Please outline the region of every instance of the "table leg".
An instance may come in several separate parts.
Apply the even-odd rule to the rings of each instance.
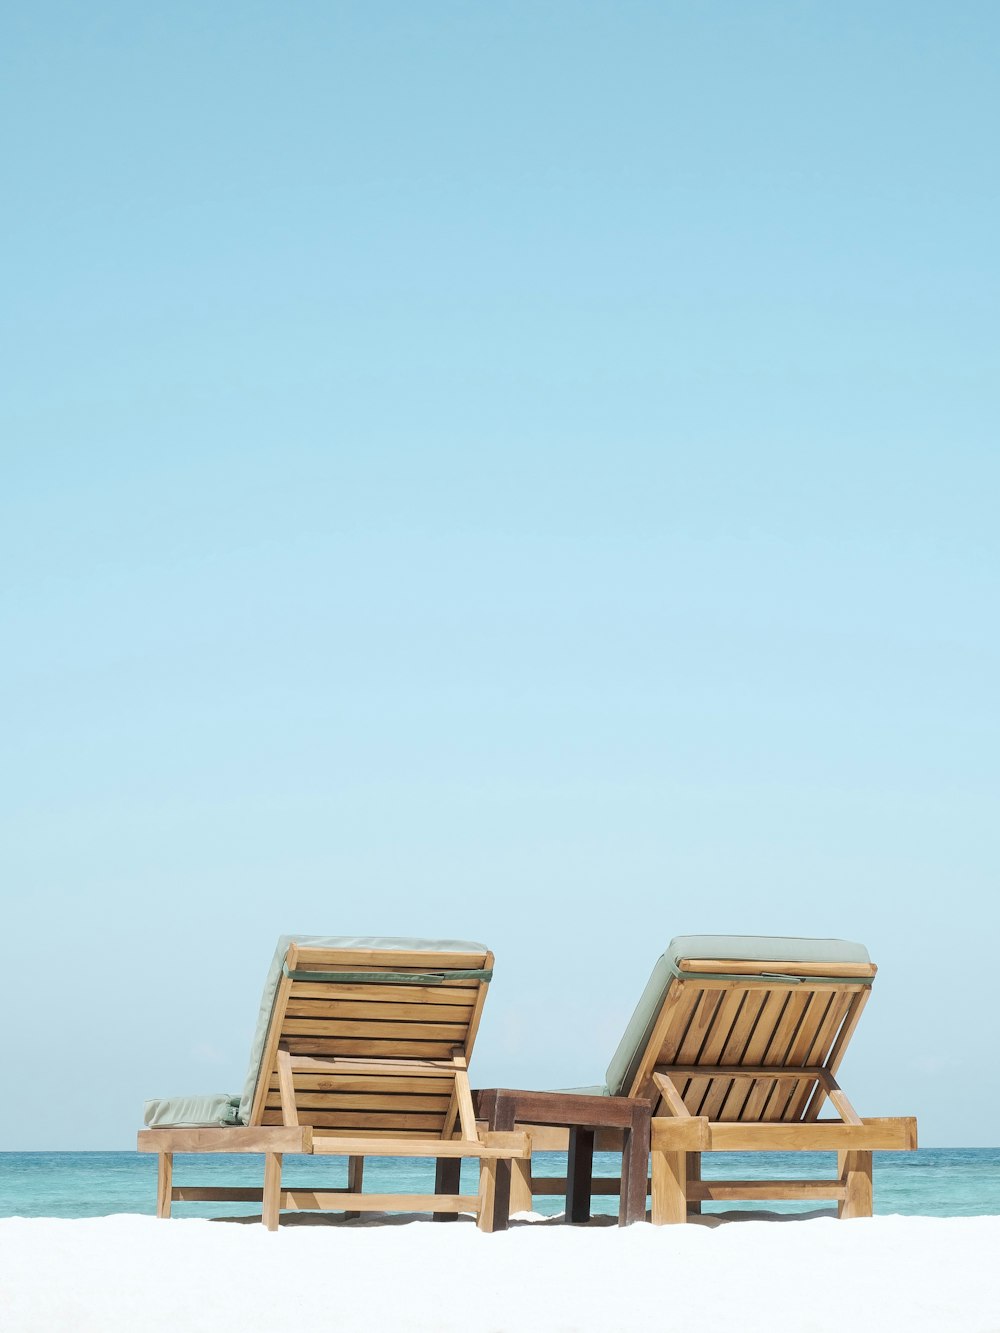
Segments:
[[[511,1159],[496,1159],[493,1231],[505,1231],[509,1225],[511,1185]],[[515,1102],[513,1098],[498,1095],[492,1106],[489,1129],[507,1132],[515,1129]]]
[[[510,1164],[511,1176],[510,1210],[514,1213],[533,1210],[533,1201],[530,1159],[512,1159]]]
[[[436,1162],[435,1181],[435,1194],[459,1194],[460,1190],[461,1159],[455,1158],[437,1158]],[[458,1221],[458,1216],[455,1212],[432,1213],[433,1221]]]
[[[364,1156],[349,1156],[348,1161],[348,1175],[347,1179],[349,1191],[353,1193],[361,1193],[363,1189]],[[345,1220],[358,1219],[362,1214],[357,1211],[346,1211],[344,1215]]]
[[[567,1172],[567,1193],[566,1210],[567,1220],[574,1223],[584,1223],[590,1220],[591,1210],[592,1177],[595,1130],[581,1127],[570,1127]]]
[[[689,1185],[692,1181],[702,1181],[702,1154],[698,1152],[692,1152],[687,1154],[687,1177]],[[702,1201],[689,1199],[687,1203],[687,1211],[689,1215],[702,1214]]]
[[[623,1147],[619,1217],[619,1226],[646,1220],[647,1176],[649,1159],[650,1125],[650,1109],[648,1104],[637,1103],[633,1109],[631,1126],[625,1131]]]

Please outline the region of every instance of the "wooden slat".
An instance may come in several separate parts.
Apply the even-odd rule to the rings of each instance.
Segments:
[[[363,1155],[374,1153],[390,1156],[441,1158],[474,1158],[478,1157],[515,1158],[530,1158],[531,1152],[530,1140],[526,1134],[515,1133],[493,1133],[489,1144],[459,1140],[412,1139],[405,1136],[378,1139],[376,1148],[372,1148],[372,1141],[365,1136],[316,1135],[313,1140],[314,1154]]]
[[[805,1078],[819,1078],[827,1072],[820,1066],[792,1066],[781,1068],[763,1065],[726,1067],[720,1064],[716,1066],[706,1065],[679,1065],[671,1066],[668,1071],[675,1079],[680,1076],[728,1077],[733,1073],[738,1071],[748,1077],[763,1077],[780,1079],[790,1083]]]
[[[446,1096],[427,1096],[419,1094],[386,1094],[340,1093],[317,1091],[306,1091],[299,1089],[296,1100],[301,1113],[311,1109],[330,1110],[405,1110],[442,1115],[448,1108],[450,1099]],[[267,1098],[266,1109],[281,1109],[281,1096],[272,1092]]]
[[[822,1028],[834,997],[826,993],[810,992],[807,1006],[798,1030],[788,1052],[786,1059],[787,1064],[800,1067],[808,1063],[809,1055],[819,1032]]]
[[[296,1100],[289,1054],[284,1050],[279,1050],[277,1056],[277,1075],[279,1087],[279,1103],[282,1115],[282,1123],[288,1126],[298,1126],[299,1121],[296,1109]],[[265,1123],[270,1123],[265,1115]]]
[[[715,1012],[710,1029],[695,1062],[697,1066],[718,1064],[742,1008],[746,992],[734,990],[722,995]],[[689,1084],[685,1096],[685,1102],[692,1114],[708,1114],[703,1105],[718,1084],[721,1089],[719,1103],[730,1085],[728,1080],[722,1078],[693,1076]]]
[[[828,1057],[835,1038],[851,1004],[851,995],[842,993],[833,995],[825,1016],[818,1028],[812,1045],[805,1055],[806,1062],[810,1065],[823,1065]],[[789,1104],[786,1119],[797,1120],[804,1118],[816,1119],[824,1101],[823,1095],[816,1096],[819,1089],[817,1084],[807,1084],[802,1086]],[[815,1105],[815,1114],[803,1117],[807,1106]]]
[[[786,981],[782,979],[763,975],[759,978],[747,977],[715,978],[696,978],[684,983],[691,987],[706,991],[747,990],[761,989],[766,991],[787,986],[789,991],[800,989],[802,984],[790,978]],[[869,992],[871,988],[868,982],[817,979],[808,981],[808,988],[813,991],[824,991],[834,993],[848,990],[854,993]]]
[[[861,991],[854,996],[844,1023],[839,1032],[826,1064],[830,1073],[835,1075],[865,1006],[870,998],[871,990],[866,988]]]
[[[854,1001],[854,994],[846,992],[842,992],[834,996],[825,1020],[818,1032],[815,1043],[807,1056],[807,1063],[812,1064],[826,1064],[832,1051],[834,1043],[845,1019]]]
[[[312,1130],[307,1126],[295,1128],[254,1126],[250,1127],[237,1126],[221,1128],[160,1128],[140,1130],[137,1136],[137,1151],[142,1152],[153,1152],[306,1153],[312,1151]]]
[[[340,1096],[431,1097],[448,1099],[448,1081],[443,1078],[401,1078],[398,1073],[384,1078],[377,1076],[361,1077],[357,1074],[344,1074],[340,1077],[333,1074],[294,1074],[296,1093],[305,1096],[314,1092],[326,1093],[330,1096]],[[277,1079],[272,1075],[268,1090],[268,1097],[277,1089]]]
[[[286,1007],[286,1015],[291,1018],[357,1020],[366,1022],[447,1023],[455,1025],[461,1034],[467,1030],[470,1016],[473,1011],[471,1006],[416,1003],[391,1003],[386,1001],[366,1003],[358,1000],[345,1000],[298,998],[293,992]]]
[[[366,1152],[381,1155],[393,1155],[386,1152],[384,1146],[374,1147],[376,1140],[383,1146],[387,1141],[408,1140],[427,1142],[428,1136],[425,1131],[411,1130],[377,1129],[373,1128],[365,1131],[364,1137],[368,1144]],[[314,1130],[314,1152],[351,1156],[353,1150],[328,1147],[316,1148],[315,1144],[321,1139],[325,1142],[356,1142],[359,1136],[357,1131],[349,1127],[340,1128],[318,1127]]]
[[[657,1064],[679,1063],[692,1065],[698,1062],[701,1050],[712,1028],[716,1013],[726,997],[723,992],[699,991],[694,1013],[680,1042],[675,1061],[658,1060]],[[690,1079],[678,1080],[678,1087],[685,1102],[690,1107],[687,1096]],[[673,1044],[672,1038],[663,1050],[669,1049]]]
[[[320,1056],[394,1057],[433,1058],[444,1059],[449,1057],[453,1048],[450,1042],[415,1041],[409,1042],[396,1039],[379,1041],[356,1038],[326,1038],[285,1033],[283,1038],[294,1056],[298,1054]]]
[[[289,971],[347,971],[369,969],[376,971],[437,972],[453,969],[462,970],[483,969],[487,952],[419,952],[407,950],[381,949],[320,948],[302,945],[289,947]]]
[[[624,1089],[626,1095],[644,1097],[652,1095],[652,1071],[656,1064],[670,1064],[697,1007],[698,997],[697,993],[685,988],[681,981],[673,979],[668,987],[660,1012],[655,1022],[630,1087]]]
[[[372,1076],[309,1074],[295,1072],[293,1078],[297,1095],[307,1095],[313,1092],[321,1092],[332,1095],[430,1096],[447,1100],[449,1088],[449,1081],[438,1078],[424,1077],[407,1078],[396,1075],[382,1077]],[[279,1088],[276,1075],[272,1074],[269,1084],[269,1096]]]
[[[842,1199],[845,1195],[845,1188],[838,1180],[810,1179],[794,1180],[704,1180],[688,1182],[688,1198],[698,1201],[769,1200],[799,1200]]]
[[[323,1073],[335,1077],[344,1076],[382,1078],[411,1077],[453,1079],[455,1074],[454,1058],[449,1053],[449,1057],[436,1059],[426,1058],[403,1060],[385,1058],[379,1059],[359,1057],[314,1057],[307,1055],[294,1056],[291,1063],[294,1073]]]
[[[744,990],[740,1011],[720,1058],[720,1062],[726,1066],[736,1067],[741,1064],[766,1000],[768,992],[757,990]],[[702,1113],[713,1119],[721,1118],[725,1107],[735,1100],[741,1107],[750,1089],[750,1080],[743,1078],[728,1077],[728,1080],[716,1079],[702,1104]],[[693,1175],[689,1168],[689,1181]]]
[[[489,983],[481,982],[477,994],[473,1014],[470,1020],[467,1034],[463,1044],[465,1058],[470,1060],[479,1028]],[[492,952],[487,952],[483,965],[485,970],[492,970],[494,965],[494,956]]]
[[[472,996],[481,983],[477,978],[464,978],[458,973],[450,973],[437,968],[431,970],[431,975],[442,979],[431,982],[419,979],[428,973],[426,969],[419,973],[411,969],[390,971],[387,975],[400,977],[398,982],[382,981],[387,974],[386,969],[376,966],[357,966],[350,969],[351,974],[356,977],[371,975],[373,979],[369,982],[358,980],[345,981],[338,979],[344,975],[343,969],[336,973],[304,972],[298,974],[292,985],[326,985],[347,986],[352,985],[377,986],[391,986],[395,989],[406,986],[426,986],[431,989],[448,988],[454,990],[467,989]],[[322,978],[328,975],[336,975],[337,980],[326,982]]]
[[[433,1006],[456,1007],[467,1011],[475,1006],[480,983],[472,980],[448,984],[425,985],[345,983],[293,981],[290,995],[297,1001],[313,1000],[345,1002],[357,1002],[374,1007],[383,1003],[392,1005],[416,1003]]]
[[[790,993],[781,1018],[775,1029],[762,1063],[766,1066],[780,1067],[786,1064],[790,1050],[800,1024],[812,998],[812,992],[796,990]],[[764,1121],[776,1121],[781,1119],[787,1100],[787,1084],[777,1081],[772,1084],[771,1091],[757,1119]]]
[[[835,1076],[870,995],[870,990],[866,989],[852,998],[847,1014],[838,1032],[826,1064],[829,1074]],[[818,1089],[805,1110],[804,1120],[816,1120],[826,1091]]]
[[[282,1207],[289,1209],[332,1209],[350,1212],[381,1212],[390,1211],[413,1212],[477,1212],[479,1197],[454,1194],[372,1194],[332,1191],[287,1189],[282,1191]]]
[[[805,1008],[797,1030],[788,1049],[784,1063],[789,1066],[800,1067],[805,1063],[826,1017],[834,997],[830,994],[810,991]],[[817,1080],[813,1077],[779,1088],[773,1095],[768,1109],[774,1112],[773,1119],[792,1120],[799,1118],[794,1114],[794,1106],[804,1102]]]
[[[467,1030],[465,1024],[406,1022],[366,1020],[340,1020],[329,1018],[312,1019],[286,1017],[282,1027],[282,1040],[296,1036],[319,1036],[327,1038],[363,1038],[381,1041],[391,1039],[447,1042],[452,1046],[463,1039]]]
[[[793,1151],[880,1150],[891,1151],[912,1150],[916,1145],[916,1124],[914,1118],[902,1117],[891,1119],[865,1119],[861,1125],[825,1121],[792,1123],[746,1124],[713,1124],[710,1129],[710,1149],[720,1151]],[[679,1122],[663,1119],[653,1123],[669,1127]]]
[[[398,1129],[419,1130],[427,1134],[437,1134],[443,1122],[443,1113],[421,1114],[416,1113],[353,1110],[343,1111],[330,1111],[300,1108],[300,1121],[316,1128],[347,1128],[362,1133],[370,1129]],[[267,1109],[264,1113],[264,1125],[281,1124],[283,1120],[281,1111]]]
[[[745,1054],[744,1061],[748,1065],[752,1062],[763,1064],[773,1043],[791,999],[792,989],[775,988],[769,993],[753,1036]],[[738,1117],[740,1121],[755,1122],[759,1120],[775,1085],[772,1079],[757,1077],[753,1083]],[[768,1065],[777,1064],[776,1060],[768,1058]]]
[[[873,963],[834,963],[799,961],[789,961],[785,962],[735,959],[681,959],[677,965],[682,972],[752,975],[820,977],[869,979],[878,971]]]
[[[712,1027],[717,1010],[725,998],[724,993],[701,991],[696,994],[696,1004],[686,1031],[678,1044],[671,1035],[665,1043],[655,1064],[696,1064],[702,1047]],[[676,1047],[676,1055],[670,1053]]]
[[[204,1187],[187,1185],[173,1188],[172,1197],[175,1201],[188,1202],[262,1202],[264,1189],[252,1187]]]
[[[751,1032],[739,1060],[743,1067],[752,1067],[760,1063],[776,1026],[787,1002],[788,993],[785,987],[751,992],[755,1000],[760,1000],[760,1006]],[[755,1093],[757,1086],[751,1077],[734,1080],[717,1116],[719,1120],[735,1121],[743,1116],[744,1108]],[[772,1085],[768,1081],[759,1095],[759,1101],[763,1104]]]
[[[567,1177],[531,1177],[531,1191],[534,1196],[565,1196],[567,1191]],[[593,1177],[590,1186],[592,1195],[607,1196],[620,1194],[621,1183],[619,1178],[601,1177]]]
[[[291,981],[287,976],[282,976],[278,985],[262,1052],[250,1115],[250,1126],[260,1124],[269,1073],[275,1068],[276,1058],[285,1006],[289,996]]]

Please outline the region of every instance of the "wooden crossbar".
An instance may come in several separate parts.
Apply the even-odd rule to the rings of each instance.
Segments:
[[[267,1126],[236,1127],[156,1129],[140,1130],[137,1137],[137,1151],[164,1153],[182,1152],[205,1153],[279,1153],[308,1154],[313,1151],[313,1132],[310,1126],[295,1127]]]
[[[281,1192],[281,1207],[292,1209],[332,1209],[356,1212],[410,1211],[419,1212],[477,1212],[479,1208],[479,1195],[441,1194],[370,1194],[342,1191],[313,1191],[287,1188]]]
[[[531,1195],[548,1196],[565,1196],[567,1191],[567,1177],[539,1177],[531,1175]],[[620,1177],[595,1177],[590,1181],[590,1192],[594,1195],[619,1195],[621,1188]],[[647,1179],[647,1194],[649,1183]]]
[[[846,1197],[846,1189],[839,1179],[753,1180],[688,1180],[687,1187],[687,1199],[696,1201],[801,1200],[842,1199]]]
[[[530,1137],[526,1134],[517,1132],[505,1133],[495,1132],[488,1135],[488,1142],[458,1139],[446,1140],[379,1138],[369,1138],[314,1134],[312,1150],[315,1155],[369,1155],[434,1158],[529,1159],[531,1155]]]
[[[797,1081],[803,1079],[825,1079],[827,1070],[820,1066],[809,1066],[723,1065],[676,1064],[667,1066],[657,1066],[655,1073],[671,1077],[728,1078],[761,1078]]]
[[[916,1120],[911,1117],[864,1119],[858,1124],[835,1121],[776,1123],[709,1122],[703,1117],[691,1117],[687,1120],[658,1116],[652,1122],[652,1142],[654,1149],[673,1152],[686,1150],[719,1151],[894,1151],[911,1150],[916,1147]]]
[[[298,1055],[289,1057],[292,1072],[322,1072],[379,1076],[397,1074],[448,1078],[454,1076],[456,1066],[454,1059],[428,1060],[421,1059],[393,1060],[389,1059],[375,1060],[336,1058],[322,1058]]]
[[[678,961],[679,971],[687,973],[713,973],[725,975],[760,975],[784,978],[799,977],[809,978],[816,977],[851,978],[865,979],[874,977],[878,969],[871,963],[788,961],[769,961],[738,959],[685,958]],[[696,983],[700,979],[695,975],[689,979]]]

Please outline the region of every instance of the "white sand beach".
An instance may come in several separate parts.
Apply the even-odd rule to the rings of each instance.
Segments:
[[[234,1327],[245,1333],[324,1327],[351,1330],[477,1330],[488,1333],[665,1327],[769,1333],[778,1325],[804,1333],[878,1330],[882,1333],[996,1333],[1000,1328],[1000,1217],[945,1219],[895,1216],[839,1222],[829,1218],[780,1223],[762,1221],[671,1228],[525,1225],[488,1237],[469,1224],[291,1225],[269,1235],[261,1226],[119,1215],[87,1220],[9,1219],[0,1221],[0,1327],[7,1333],[46,1333],[69,1328],[81,1333],[199,1333]]]

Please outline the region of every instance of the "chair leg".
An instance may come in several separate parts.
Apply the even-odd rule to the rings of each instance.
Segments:
[[[698,1152],[688,1152],[687,1157],[687,1182],[698,1181],[702,1180],[702,1154]],[[687,1199],[687,1214],[692,1215],[702,1214],[702,1201]]]
[[[515,1159],[510,1163],[511,1171],[511,1185],[509,1211],[513,1213],[533,1210],[533,1201],[530,1160],[524,1159]]]
[[[513,1175],[513,1162],[509,1159],[496,1159],[493,1186],[492,1230],[506,1230],[509,1224]],[[512,1132],[515,1128],[515,1102],[508,1096],[498,1094],[493,1104],[488,1133],[495,1131]]]
[[[651,1219],[654,1225],[686,1223],[687,1217],[687,1153],[682,1151],[664,1151],[654,1147],[651,1154],[652,1174],[651,1209]]]
[[[461,1159],[455,1158],[436,1158],[435,1189],[435,1194],[456,1194],[460,1193]],[[437,1222],[454,1222],[458,1220],[458,1214],[453,1212],[437,1212],[432,1214],[432,1219]]]
[[[590,1220],[591,1212],[593,1161],[595,1134],[593,1128],[571,1127],[569,1133],[567,1184],[566,1219],[572,1223],[585,1223]]]
[[[348,1160],[348,1190],[353,1193],[361,1193],[363,1188],[364,1156],[351,1156]],[[349,1220],[358,1219],[362,1215],[357,1211],[345,1211],[345,1219]]]
[[[493,1233],[495,1225],[497,1158],[482,1158],[480,1162],[480,1185],[477,1224],[479,1229],[484,1232]]]
[[[269,1231],[278,1230],[280,1210],[282,1154],[267,1152],[265,1156],[262,1210],[262,1222]]]
[[[838,1155],[838,1172],[840,1180],[846,1191],[844,1199],[839,1202],[838,1211],[840,1218],[871,1217],[873,1212],[873,1182],[872,1175],[873,1157],[871,1151],[840,1151]]]
[[[157,1195],[157,1218],[169,1218],[171,1214],[172,1192],[172,1175],[173,1153],[161,1152],[158,1156]]]

